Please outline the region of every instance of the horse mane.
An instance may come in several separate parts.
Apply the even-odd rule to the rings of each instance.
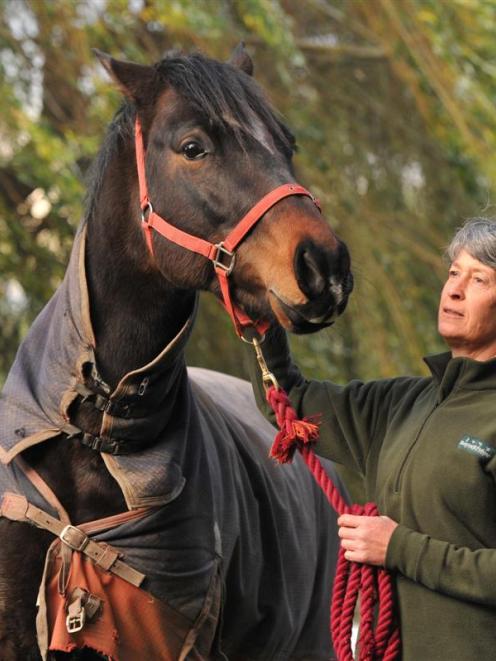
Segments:
[[[203,118],[211,128],[231,134],[242,148],[246,148],[248,139],[261,140],[260,124],[264,126],[280,149],[290,157],[295,149],[295,139],[288,127],[284,124],[259,86],[251,77],[230,64],[217,61],[198,53],[187,55],[172,51],[154,65],[159,78],[165,83],[171,85]],[[108,129],[100,150],[89,171],[87,184],[86,207],[86,219],[91,216],[99,195],[104,171],[116,151],[118,143],[122,140],[129,141],[133,136],[136,107],[132,101],[126,99],[116,113]]]
[[[116,153],[118,144],[121,140],[128,141],[133,137],[134,125],[136,114],[136,107],[131,101],[125,100],[114,116],[111,122],[107,128],[107,132],[97,155],[90,167],[86,176],[85,217],[85,222],[92,216],[94,210],[97,205],[103,183],[103,174],[112,158]]]

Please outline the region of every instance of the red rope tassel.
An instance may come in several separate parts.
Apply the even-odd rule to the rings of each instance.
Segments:
[[[399,657],[401,643],[398,628],[394,625],[393,610],[393,588],[390,574],[383,568],[348,561],[344,556],[344,550],[340,547],[331,603],[331,634],[338,661],[353,661],[354,657],[351,645],[353,618],[357,602],[360,596],[360,608],[359,661],[393,661]],[[284,391],[272,385],[266,389],[267,400],[274,412],[280,429],[269,454],[281,463],[291,462],[296,450],[300,451],[303,459],[331,505],[338,515],[345,513],[372,516],[380,514],[375,504],[369,503],[364,506],[355,505],[349,507],[327,474],[312,448],[318,437],[318,425],[308,419],[300,420]],[[376,604],[378,608],[377,621],[374,628]]]
[[[274,458],[280,463],[287,463],[291,461],[298,446],[297,441],[300,441],[304,445],[317,440],[319,433],[319,429],[318,425],[307,420],[300,420],[297,415],[294,409],[289,405],[289,401],[285,392],[272,386],[267,393],[267,398],[276,416],[276,420],[280,430],[276,436],[269,455]]]

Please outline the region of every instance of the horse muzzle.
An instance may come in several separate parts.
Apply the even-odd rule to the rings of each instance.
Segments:
[[[306,303],[293,304],[272,287],[269,291],[269,299],[274,313],[281,324],[291,331],[298,334],[311,333],[332,325],[338,316],[344,312],[353,287],[353,276],[350,270],[350,258],[346,246],[340,241],[334,251],[330,251],[310,241],[304,241],[299,245],[294,258],[294,272],[299,288],[306,298]]]

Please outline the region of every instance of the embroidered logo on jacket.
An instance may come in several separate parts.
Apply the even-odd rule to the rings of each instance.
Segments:
[[[467,434],[459,441],[458,448],[459,448],[477,456],[485,461],[489,461],[496,453],[496,448],[486,443],[480,439]]]

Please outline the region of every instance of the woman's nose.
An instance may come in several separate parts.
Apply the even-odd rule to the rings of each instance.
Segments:
[[[465,295],[464,292],[464,287],[462,282],[458,281],[451,283],[448,289],[448,293],[450,298],[458,300],[463,299]]]

